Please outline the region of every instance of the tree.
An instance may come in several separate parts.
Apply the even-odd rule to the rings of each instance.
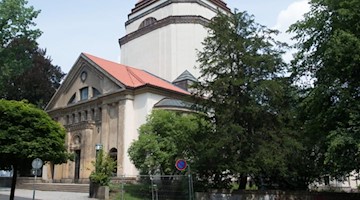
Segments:
[[[7,99],[16,100],[21,100],[26,99],[31,103],[36,105],[40,108],[44,109],[47,104],[50,100],[59,86],[61,81],[65,75],[61,70],[59,66],[55,66],[51,64],[51,58],[46,56],[46,51],[38,48],[36,48],[30,53],[31,57],[31,63],[29,67],[21,74],[15,75],[9,80],[2,96]],[[27,43],[20,43],[19,45],[26,46]]]
[[[0,98],[15,100],[21,100],[25,99],[41,108],[45,107],[59,86],[61,81],[65,74],[61,70],[59,66],[55,66],[51,64],[51,58],[46,55],[46,51],[39,48],[35,40],[40,36],[41,32],[37,29],[31,29],[35,24],[32,20],[37,17],[39,11],[35,11],[33,7],[25,7],[28,1],[16,0],[5,0],[0,3],[0,10],[5,12],[1,13],[0,23],[2,28],[1,33],[3,37],[1,41],[0,54]]]
[[[23,73],[30,65],[31,61],[31,57],[29,53],[29,48],[32,49],[36,46],[36,40],[41,34],[40,30],[36,29],[32,29],[35,24],[32,20],[36,18],[40,11],[35,11],[32,6],[26,8],[27,0],[2,0],[0,3],[0,70],[0,94],[3,94],[7,84],[14,76]],[[18,45],[13,45],[17,41],[24,41],[29,42],[26,46]]]
[[[346,0],[342,1],[332,0],[310,0],[311,10],[305,15],[305,19],[297,22],[290,27],[289,31],[296,34],[294,38],[299,42],[295,46],[298,50],[293,63],[293,76],[295,81],[306,75],[310,75],[314,83],[303,89],[303,98],[301,102],[300,117],[304,136],[308,141],[308,155],[312,160],[313,165],[309,166],[317,169],[318,176],[325,175],[331,175],[336,178],[347,174],[354,170],[360,171],[359,147],[360,143],[358,118],[359,120],[360,96],[360,17],[359,13],[360,5],[360,0]]]
[[[288,176],[288,160],[293,152],[301,145],[293,138],[294,132],[286,129],[291,126],[285,124],[287,120],[291,120],[293,116],[285,109],[290,108],[290,101],[286,103],[290,84],[288,77],[284,79],[283,75],[286,71],[286,65],[281,58],[287,45],[272,39],[277,31],[268,29],[256,23],[253,17],[244,12],[235,12],[232,16],[220,13],[208,24],[208,36],[203,43],[204,49],[198,53],[199,68],[201,74],[199,83],[195,85],[195,95],[199,98],[198,104],[210,115],[215,126],[215,133],[209,137],[214,145],[206,151],[212,152],[213,158],[216,162],[211,164],[213,171],[209,176],[216,185],[230,187],[230,183],[234,176],[238,176],[240,181],[240,189],[245,189],[246,179],[248,175],[258,180],[258,185],[265,184],[265,180],[269,180],[279,184]]]
[[[165,175],[174,175],[182,173],[175,168],[176,159],[185,159],[191,167],[191,172],[194,178],[194,184],[197,191],[204,189],[208,189],[210,185],[214,185],[211,178],[217,171],[213,168],[213,164],[219,160],[213,159],[218,152],[213,152],[211,146],[214,145],[212,139],[214,126],[208,120],[207,116],[197,113],[187,113],[163,110],[154,110],[148,117],[147,123],[140,127],[139,136],[138,140],[133,142],[128,151],[130,158],[134,164],[140,171],[141,174],[150,175],[158,174]]]
[[[1,165],[4,167],[8,166],[13,166],[13,178],[10,199],[14,200],[14,195],[17,175],[17,171],[22,168],[28,168],[23,163],[30,163],[35,158],[39,158],[46,162],[52,162],[56,164],[60,164],[66,162],[70,157],[65,147],[65,129],[58,123],[52,120],[46,112],[37,108],[33,105],[23,101],[10,101],[2,99],[0,102],[0,153]]]
[[[158,173],[164,175],[172,175],[177,173],[175,166],[176,159],[186,159],[192,167],[192,170],[196,170],[195,164],[200,156],[197,152],[202,149],[199,145],[202,141],[206,139],[207,134],[211,131],[211,125],[198,115],[189,113],[181,113],[172,111],[160,110],[154,110],[148,118],[146,123],[140,127],[138,140],[133,142],[128,151],[130,158],[134,164],[140,171],[141,174],[154,174]]]

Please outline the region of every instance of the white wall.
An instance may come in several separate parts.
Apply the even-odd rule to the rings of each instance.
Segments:
[[[187,70],[196,77],[200,75],[199,70],[193,68],[197,65],[197,55],[196,50],[202,50],[202,43],[207,34],[207,30],[202,25],[186,23],[187,24],[172,24],[155,30],[128,42],[121,46],[121,63],[127,65],[146,70],[156,75],[169,81],[173,81],[183,72]],[[216,13],[210,9],[195,3],[174,3],[153,12],[133,22],[126,27],[127,34],[134,32],[138,29],[142,21],[149,17],[153,17],[160,20],[170,16],[187,16],[185,15],[201,16],[205,18],[210,19],[216,15]],[[157,2],[141,11],[137,12],[129,17],[131,19],[142,14],[151,9],[164,2],[163,0]],[[208,1],[204,1],[214,8],[217,7]]]
[[[158,29],[129,42],[122,46],[121,55],[121,63],[127,65],[146,70],[156,75],[169,81],[173,81],[175,79],[183,72],[187,70],[196,77],[200,74],[194,68],[197,58],[196,49],[202,50],[202,43],[207,34],[206,28],[199,24],[173,24],[168,26]]]
[[[138,171],[132,163],[129,157],[127,152],[131,144],[135,140],[137,140],[139,135],[138,132],[139,127],[145,123],[146,123],[146,118],[151,112],[154,105],[159,101],[164,98],[164,96],[158,95],[151,93],[143,93],[145,94],[136,95],[134,100],[126,100],[125,107],[125,117],[126,115],[125,123],[124,146],[123,150],[125,154],[123,162],[123,167],[125,170],[125,175],[137,175]]]

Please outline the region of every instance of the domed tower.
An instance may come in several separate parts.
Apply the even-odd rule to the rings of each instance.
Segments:
[[[226,3],[221,0],[140,0],[131,11],[125,24],[126,28],[126,35],[119,40],[121,51],[121,63],[127,65],[143,69],[169,81],[173,81],[182,73],[187,70],[196,77],[200,76],[198,70],[194,69],[197,60],[196,49],[202,50],[202,42],[207,35],[207,31],[204,26],[215,16],[218,11],[230,13],[231,12]]]

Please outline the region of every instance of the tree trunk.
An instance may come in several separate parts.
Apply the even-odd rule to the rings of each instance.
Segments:
[[[241,176],[240,174],[239,186],[239,190],[245,190],[246,189],[247,179],[247,175],[243,174]]]
[[[16,188],[17,174],[18,168],[17,170],[17,165],[13,165],[13,174],[12,178],[11,191],[9,200],[14,200],[15,188]]]

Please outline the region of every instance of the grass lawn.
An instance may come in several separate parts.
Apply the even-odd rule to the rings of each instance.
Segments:
[[[121,185],[112,184],[111,186],[110,184],[110,200],[120,200],[124,199],[129,200],[144,200],[148,199],[150,200],[152,198],[147,198],[143,196],[138,196],[142,194],[141,193],[139,194],[140,191],[144,191],[144,186],[142,185],[136,185],[128,184],[130,185],[125,185],[124,189],[125,191],[123,198],[122,199]]]

